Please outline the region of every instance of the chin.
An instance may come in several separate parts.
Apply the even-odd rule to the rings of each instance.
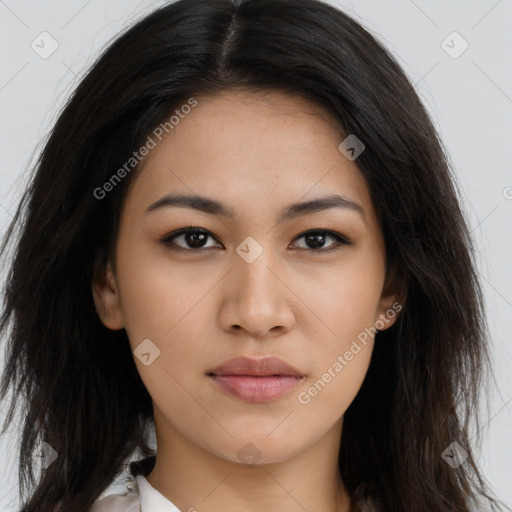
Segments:
[[[243,436],[230,438],[224,442],[222,447],[216,443],[214,453],[225,460],[250,466],[259,466],[267,464],[282,462],[288,460],[307,448],[301,445],[304,438],[295,439],[285,435],[273,437],[269,437],[267,432],[263,433],[259,432],[252,435],[246,430]]]

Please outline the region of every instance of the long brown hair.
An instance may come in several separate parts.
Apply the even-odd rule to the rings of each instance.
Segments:
[[[340,473],[350,493],[365,483],[390,512],[469,511],[473,497],[481,496],[497,511],[500,503],[490,498],[474,457],[469,433],[488,363],[484,309],[471,240],[445,150],[413,86],[390,53],[362,26],[335,7],[317,0],[180,0],[154,11],[121,35],[106,49],[75,90],[58,119],[35,166],[34,173],[3,242],[1,255],[14,240],[13,262],[7,278],[0,332],[7,339],[7,360],[1,383],[2,398],[11,387],[15,395],[4,429],[12,422],[16,402],[24,412],[19,458],[23,512],[85,512],[137,448],[145,456],[154,453],[147,441],[147,426],[152,417],[152,401],[138,374],[125,331],[111,331],[102,325],[95,310],[91,290],[92,278],[113,253],[123,199],[138,167],[134,167],[102,197],[96,192],[127,162],[153,129],[186,99],[241,86],[254,91],[281,90],[307,98],[338,119],[344,134],[355,134],[367,146],[356,162],[367,183],[385,236],[388,272],[393,272],[406,297],[399,319],[390,329],[378,333],[367,378],[345,415],[339,462]],[[58,458],[35,479],[32,454],[43,440],[58,452]],[[467,453],[467,459],[455,469],[442,456],[456,441]]]

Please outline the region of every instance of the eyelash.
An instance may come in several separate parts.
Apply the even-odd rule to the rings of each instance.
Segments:
[[[193,226],[189,227],[180,229],[169,234],[162,238],[161,242],[172,251],[181,252],[201,252],[213,249],[211,247],[195,249],[191,248],[187,249],[177,246],[170,240],[182,235],[192,233],[200,233],[212,238],[220,243],[208,230]],[[315,229],[308,230],[298,235],[294,240],[294,241],[306,236],[314,234],[326,234],[334,238],[336,242],[329,249],[319,249],[299,248],[299,250],[304,250],[317,253],[324,253],[339,249],[344,245],[353,245],[353,242],[346,237],[334,231],[326,229],[317,228]]]

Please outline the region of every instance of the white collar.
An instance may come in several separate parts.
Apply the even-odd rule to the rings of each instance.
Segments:
[[[135,478],[137,484],[141,505],[141,512],[181,512],[177,507],[149,483],[145,477],[141,475],[137,475]]]

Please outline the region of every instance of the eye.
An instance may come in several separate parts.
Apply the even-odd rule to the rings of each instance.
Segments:
[[[190,228],[184,228],[170,234],[165,237],[161,240],[164,245],[174,246],[170,249],[177,251],[182,251],[189,252],[192,250],[198,250],[208,248],[205,244],[205,241],[209,238],[213,238],[209,232],[201,228],[192,227]],[[184,247],[176,244],[173,240],[183,238],[184,243],[189,245]]]
[[[210,232],[201,228],[193,227],[178,230],[164,237],[161,241],[165,246],[170,246],[171,250],[187,252],[196,251],[213,247],[204,244],[210,238],[214,239]],[[352,245],[352,242],[344,236],[336,232],[328,230],[317,229],[315,230],[310,230],[298,236],[295,240],[304,238],[311,247],[299,248],[317,252],[327,252],[337,249],[341,245]],[[322,248],[327,238],[331,238],[335,240],[328,249]],[[181,238],[185,246],[176,244],[174,240],[177,240]]]
[[[333,231],[317,229],[315,230],[310,230],[298,236],[296,240],[303,238],[307,241],[305,242],[313,246],[304,248],[317,252],[326,252],[338,249],[342,245],[352,245],[352,243],[349,239],[338,233]],[[335,239],[335,243],[332,243],[328,249],[323,249],[322,247],[325,243],[326,238],[330,238]]]

